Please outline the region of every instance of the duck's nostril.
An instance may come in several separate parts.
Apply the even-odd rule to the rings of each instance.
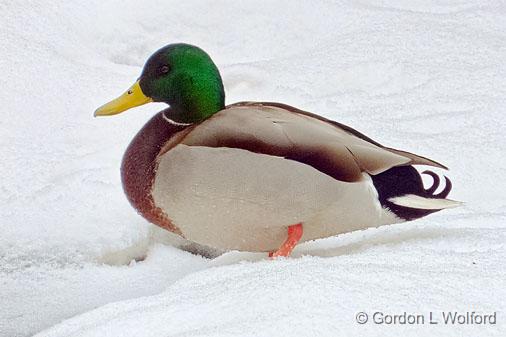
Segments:
[[[129,95],[133,93],[133,91],[132,90],[128,90],[127,93],[128,95],[129,93]]]

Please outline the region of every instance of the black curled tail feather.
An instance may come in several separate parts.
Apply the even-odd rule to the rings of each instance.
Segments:
[[[445,180],[445,187],[441,192],[437,194],[433,194],[439,186],[440,184],[440,178],[435,172],[428,170],[422,172],[422,174],[430,175],[433,179],[433,183],[431,187],[425,190],[426,194],[425,197],[438,198],[443,199],[441,198],[446,198],[450,192],[452,188],[452,184],[450,179],[448,177],[444,176]]]
[[[438,175],[432,171],[428,170],[425,171],[421,173],[431,176],[433,179],[433,183],[431,187],[425,190],[427,194],[433,194],[437,188],[438,188],[440,183],[440,179]]]
[[[407,220],[411,220],[419,218],[438,211],[440,209],[424,209],[414,208],[397,205],[388,200],[407,195],[415,195],[426,198],[431,198],[442,199],[446,198],[452,188],[451,180],[445,176],[445,188],[437,194],[434,193],[440,185],[440,179],[438,175],[432,171],[427,170],[422,173],[431,176],[433,180],[432,186],[425,190],[421,176],[413,166],[401,166],[395,167],[376,175],[371,176],[374,185],[378,192],[378,197],[382,206],[389,209],[400,218]]]

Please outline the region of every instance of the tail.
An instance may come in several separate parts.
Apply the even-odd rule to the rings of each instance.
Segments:
[[[456,207],[462,204],[457,201],[446,199],[452,188],[451,180],[445,176],[445,186],[443,190],[437,194],[434,194],[440,184],[440,179],[438,175],[431,171],[425,171],[421,174],[426,174],[432,177],[433,181],[432,186],[426,189],[424,188],[421,176],[413,166],[398,166],[390,169],[377,175],[372,176],[373,183],[378,192],[379,200],[382,206],[389,209],[400,218],[407,220],[411,220],[419,218],[443,209]]]

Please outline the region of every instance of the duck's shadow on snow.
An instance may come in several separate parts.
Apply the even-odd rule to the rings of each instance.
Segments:
[[[398,227],[394,225],[343,234],[333,237],[303,243],[296,247],[290,258],[299,258],[305,256],[325,257],[326,258],[357,254],[379,247],[387,247],[398,249],[398,245],[416,245],[431,240],[465,235],[461,229],[438,227]],[[110,252],[102,256],[99,261],[109,265],[129,265],[132,260],[143,261],[149,254],[150,249],[155,243],[175,247],[187,252],[207,258],[211,266],[227,265],[247,261],[251,262],[269,259],[267,253],[259,252],[221,251],[184,240],[171,233],[153,226],[153,232],[150,237],[122,250]]]
[[[404,228],[376,228],[344,234],[337,236],[304,243],[296,247],[291,256],[293,258],[299,258],[303,256],[330,257],[336,257],[346,255],[358,254],[367,250],[380,246],[386,246],[391,247],[399,245],[407,245],[422,241],[459,236],[463,234],[461,230],[448,228],[429,228],[417,227],[408,229]],[[257,261],[264,260],[268,258],[266,253],[248,252],[230,251],[213,258],[212,264],[217,266],[237,263],[243,261]]]

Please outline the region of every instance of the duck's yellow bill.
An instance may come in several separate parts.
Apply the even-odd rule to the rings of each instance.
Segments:
[[[94,116],[109,116],[118,114],[128,109],[142,105],[153,101],[150,97],[145,96],[139,84],[139,81],[136,81],[126,92],[117,98],[105,104],[100,107],[95,111]]]

